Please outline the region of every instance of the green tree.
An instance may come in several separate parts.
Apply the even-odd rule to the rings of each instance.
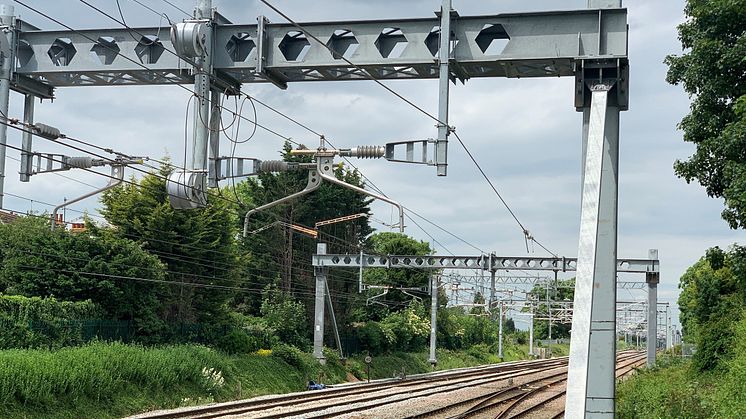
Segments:
[[[369,285],[411,288],[427,288],[434,270],[411,269],[401,268],[392,269],[380,268],[372,268],[364,270],[363,275],[364,282]],[[427,242],[419,241],[400,233],[386,232],[379,232],[368,238],[366,246],[373,255],[412,255],[423,256],[431,254],[432,250]],[[383,303],[368,306],[368,317],[377,320],[382,319],[391,311],[398,311],[407,308],[414,297],[413,295],[423,299],[427,297],[427,293],[416,291],[402,291],[395,289],[390,289],[380,298],[375,298],[376,302]],[[381,289],[372,289],[366,294],[368,298],[381,294]]]
[[[163,325],[159,318],[160,298],[166,289],[158,282],[165,279],[165,267],[155,256],[148,254],[137,242],[117,237],[105,230],[94,230],[81,235],[60,229],[51,232],[47,220],[31,217],[25,217],[9,225],[0,225],[0,290],[7,294],[44,297],[54,297],[58,300],[76,302],[90,300],[100,308],[104,317],[108,319],[132,320],[142,336],[157,333]]]
[[[679,36],[685,53],[680,56],[669,55],[665,60],[669,67],[667,81],[672,84],[681,84],[692,99],[691,111],[681,122],[680,127],[684,132],[684,140],[696,144],[696,152],[687,161],[677,161],[674,166],[677,174],[688,182],[696,180],[706,189],[708,196],[724,198],[725,206],[722,216],[733,229],[746,227],[746,59],[746,0],[688,0],[685,9],[688,20],[679,26]]]
[[[232,295],[226,291],[201,287],[200,285],[251,286],[252,279],[243,275],[236,240],[236,211],[229,199],[210,194],[207,207],[190,210],[176,210],[171,207],[166,190],[166,179],[172,171],[172,167],[163,167],[159,172],[147,175],[138,181],[112,189],[103,195],[101,213],[112,226],[111,235],[136,241],[147,251],[157,256],[167,267],[167,279],[179,283],[186,283],[195,285],[171,285],[166,289],[167,295],[162,301],[162,318],[169,321],[215,323],[224,321],[227,313],[227,305]]]
[[[536,339],[547,339],[549,336],[549,307],[552,307],[552,316],[557,316],[557,309],[564,303],[569,303],[573,302],[574,296],[574,288],[575,280],[574,279],[560,280],[546,284],[535,285],[529,295],[535,302],[535,316],[537,319],[534,323],[534,331]],[[569,338],[570,334],[571,324],[569,323],[553,320],[551,324],[551,332],[552,339]],[[549,299],[549,305],[546,304]]]
[[[746,295],[746,271],[742,269],[746,263],[746,248],[734,246],[728,252],[717,248],[709,249],[704,257],[686,271],[680,280],[679,287],[681,291],[678,302],[681,313],[680,317],[686,341],[696,343],[697,349],[694,358],[694,366],[701,371],[714,369],[722,365],[722,361],[732,357],[733,335],[733,327],[741,319]]]
[[[368,214],[370,201],[368,197],[338,186],[324,183],[315,192],[298,199],[253,215],[250,219],[248,230],[253,233],[241,241],[242,250],[250,261],[248,271],[259,278],[262,285],[273,284],[279,279],[280,288],[301,299],[310,309],[312,302],[308,292],[314,288],[313,270],[310,265],[311,256],[315,253],[317,241],[327,243],[329,253],[358,253],[357,247],[372,231],[367,217],[320,227],[317,240],[301,234],[288,227],[291,223],[312,228],[317,222],[354,214]],[[271,202],[301,190],[307,185],[308,171],[301,170],[278,173],[264,173],[236,185],[236,194],[245,207],[242,211]],[[357,292],[356,273],[336,269],[334,275],[329,278],[330,291],[334,294],[348,294]],[[361,175],[356,171],[343,166],[336,166],[334,172],[337,178],[356,186],[364,187]],[[311,161],[310,157],[290,154],[291,146],[286,142],[282,155],[283,160],[295,163],[307,163]],[[251,296],[243,296],[241,303],[247,313],[256,313],[261,302]],[[335,310],[342,313],[341,319],[356,306],[342,299],[335,306]]]

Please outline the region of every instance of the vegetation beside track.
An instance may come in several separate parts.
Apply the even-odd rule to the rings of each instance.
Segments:
[[[346,382],[351,375],[361,380],[366,378],[366,367],[361,356],[351,358],[344,364],[334,352],[327,352],[327,364],[322,367],[308,354],[287,346],[279,346],[273,351],[260,351],[254,354],[231,355],[200,345],[180,345],[151,348],[135,345],[95,342],[85,346],[52,350],[39,349],[27,350],[16,349],[0,351],[0,417],[39,418],[117,417],[158,408],[169,408],[252,397],[259,395],[303,391],[309,378],[331,384]],[[425,353],[393,353],[372,357],[371,378],[390,378],[404,370],[407,375],[432,371]],[[486,345],[479,345],[468,351],[438,351],[438,370],[480,365],[499,361]],[[506,343],[507,361],[518,357],[513,354],[526,354],[526,348]]]
[[[746,319],[738,322],[734,328],[736,342],[731,351],[734,356],[711,371],[699,371],[696,362],[668,354],[661,357],[654,368],[641,371],[620,383],[618,387],[617,398],[618,418],[739,418],[746,417]]]

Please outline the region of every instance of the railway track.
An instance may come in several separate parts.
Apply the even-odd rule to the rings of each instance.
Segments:
[[[277,396],[271,396],[233,402],[168,411],[151,412],[130,417],[134,419],[184,419],[233,417],[238,418],[277,418],[292,417],[315,418],[352,415],[356,417],[471,417],[482,412],[492,412],[509,402],[511,407],[497,417],[518,417],[509,413],[528,414],[532,409],[523,406],[543,389],[551,388],[565,381],[567,357],[549,360],[523,361],[413,376],[403,379],[381,380],[366,384],[344,385],[325,390]],[[478,395],[466,397],[412,413],[406,413],[414,400],[447,400],[454,393],[473,393],[477,389]],[[618,370],[629,367],[645,358],[639,353],[620,353],[618,360]],[[552,396],[555,400],[565,394]],[[408,406],[397,410],[397,405]],[[389,409],[388,413],[375,411]]]

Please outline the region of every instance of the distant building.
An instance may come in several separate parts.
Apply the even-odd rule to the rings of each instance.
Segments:
[[[13,212],[9,212],[3,211],[0,210],[0,224],[10,224],[16,221],[21,217],[20,215]]]

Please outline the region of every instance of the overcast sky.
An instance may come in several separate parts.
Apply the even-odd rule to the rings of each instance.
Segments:
[[[619,257],[646,257],[649,248],[659,249],[662,275],[658,298],[675,303],[679,276],[710,247],[744,242],[744,233],[730,230],[720,216],[722,201],[708,198],[700,185],[688,185],[673,174],[672,164],[694,152],[692,145],[683,143],[677,124],[688,111],[689,101],[682,88],[665,83],[665,55],[681,52],[675,26],[683,21],[684,0],[649,1],[628,0],[631,99],[630,110],[621,115],[619,217]],[[576,255],[579,229],[581,116],[573,107],[573,78],[551,79],[477,79],[452,87],[450,120],[523,224],[555,253],[571,257]],[[36,120],[59,127],[62,132],[127,153],[159,158],[169,154],[179,165],[183,159],[184,113],[189,94],[176,86],[60,88],[54,101],[37,104]],[[375,161],[355,161],[365,175],[390,196],[480,248],[503,255],[526,255],[522,232],[455,141],[450,144],[448,178],[436,177],[434,168]],[[243,90],[325,134],[337,148],[438,136],[432,121],[372,82],[294,83],[285,92],[270,85],[245,85]],[[440,4],[438,0],[321,1],[277,0],[273,3],[298,21],[412,17],[431,17]],[[91,187],[49,174],[34,176],[29,184],[17,181],[18,162],[8,159],[6,192],[34,199],[34,203],[6,195],[4,207],[20,211],[50,211],[43,203],[58,203],[90,191]],[[493,14],[506,12],[585,8],[586,1],[494,0],[454,1],[454,7],[462,15]],[[113,27],[117,25],[78,1],[28,0],[29,4],[55,16],[75,29]],[[235,23],[254,23],[257,15],[266,15],[275,23],[283,20],[256,1],[214,0],[214,6]],[[437,110],[437,80],[388,82],[390,86],[434,114]],[[260,131],[252,141],[239,147],[238,156],[277,159],[282,140]],[[258,121],[313,147],[319,140],[260,107]],[[120,0],[130,26],[158,26],[160,18],[131,0]],[[420,224],[447,249],[435,245],[440,254],[475,254],[475,249],[424,223]],[[44,30],[60,27],[16,3],[16,14]],[[168,14],[173,21],[186,17],[162,0],[140,0],[151,7]],[[100,187],[107,179],[86,173],[68,172],[67,176]],[[389,205],[373,204],[374,217],[388,221],[394,216]],[[34,150],[72,153],[42,140],[35,141]],[[22,97],[12,94],[10,115],[22,116]],[[98,199],[90,199],[72,207],[78,210],[96,211]],[[410,222],[406,233],[430,242],[431,238]],[[114,1],[90,0],[112,14],[118,13]],[[645,293],[620,291],[620,299],[644,298]],[[188,12],[193,8],[191,0],[170,0]],[[21,137],[11,129],[8,142],[18,147]],[[15,150],[7,150],[13,160],[19,157]],[[224,139],[221,146],[227,151],[228,142]],[[538,247],[534,254],[545,255]]]

